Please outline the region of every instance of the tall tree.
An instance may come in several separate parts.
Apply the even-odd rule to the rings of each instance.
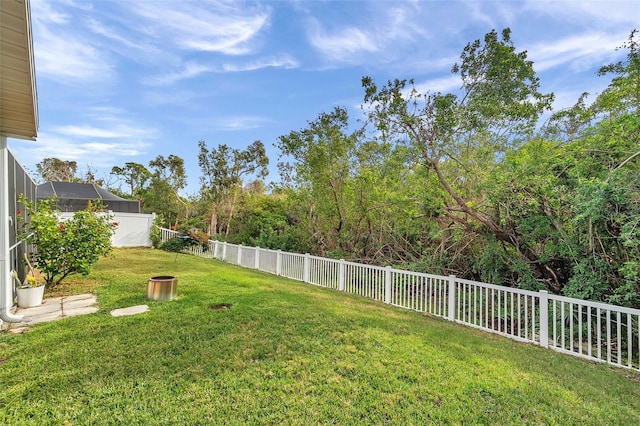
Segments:
[[[572,275],[565,288],[565,293],[571,296],[600,300],[634,306],[640,305],[640,198],[640,43],[638,30],[633,30],[628,39],[620,48],[627,51],[626,59],[601,67],[599,72],[600,76],[612,76],[611,82],[586,111],[592,124],[586,126],[566,148],[562,173],[564,186],[573,189],[572,206],[573,220],[566,226],[572,230],[574,240],[582,255],[576,260]]]
[[[205,141],[202,140],[198,142],[199,147],[198,162],[202,172],[201,179],[201,194],[210,206],[209,234],[217,234],[219,230],[219,221],[222,210],[225,206],[226,221],[225,236],[228,237],[237,201],[243,186],[243,179],[251,176],[255,179],[261,179],[268,175],[268,165],[269,161],[264,146],[261,141],[255,141],[244,150],[232,148],[225,144],[221,144],[216,148],[208,149]]]
[[[116,177],[126,185],[128,190],[127,195],[140,199],[143,191],[148,184],[152,174],[144,165],[133,162],[127,162],[123,167],[113,166],[110,174]]]
[[[158,156],[153,160],[149,162],[149,166],[153,171],[153,175],[167,182],[170,187],[173,188],[176,193],[180,190],[185,188],[186,184],[186,173],[184,165],[184,160],[178,156],[171,154],[166,158],[161,155]]]
[[[186,187],[186,174],[184,166],[184,160],[178,156],[171,154],[166,158],[160,155],[148,163],[152,171],[151,181],[145,196],[145,211],[154,211],[160,214],[167,225],[177,226],[180,216],[184,217],[188,216],[189,208],[189,204],[178,192]]]
[[[461,54],[460,63],[453,66],[452,72],[461,78],[461,93],[419,93],[412,81],[396,80],[379,89],[371,77],[364,77],[362,81],[368,106],[368,117],[384,135],[407,138],[436,177],[447,196],[444,200],[444,215],[469,231],[488,232],[493,238],[514,248],[516,254],[529,263],[539,277],[552,287],[558,285],[556,273],[539,262],[539,257],[516,230],[504,226],[491,215],[481,197],[472,198],[467,190],[473,181],[498,162],[508,149],[515,147],[530,135],[541,113],[550,108],[554,95],[539,93],[539,80],[525,52],[517,52],[511,40],[510,29],[504,29],[500,37],[496,31],[489,32],[483,39],[468,44]],[[464,174],[450,174],[446,171],[451,163]],[[476,162],[478,155],[486,159],[480,168]]]
[[[323,254],[327,251],[348,250],[348,243],[346,225],[349,213],[348,209],[351,174],[355,167],[357,149],[362,140],[362,130],[349,133],[348,113],[345,108],[337,107],[330,113],[321,113],[315,121],[309,122],[306,128],[279,137],[277,144],[283,158],[288,159],[279,164],[283,180],[296,186],[301,197],[299,205],[304,210],[300,212],[301,224],[305,224],[308,232],[318,242],[319,254]]]
[[[53,157],[43,158],[43,160],[35,165],[37,171],[45,182],[72,182],[76,180],[75,175],[78,169],[77,162],[75,161],[66,161]]]

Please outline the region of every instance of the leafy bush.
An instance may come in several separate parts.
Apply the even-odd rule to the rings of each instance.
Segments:
[[[197,241],[185,235],[186,236],[179,236],[173,237],[164,242],[160,247],[163,250],[171,252],[181,252],[185,249],[197,244]]]
[[[162,237],[160,227],[162,223],[162,219],[161,215],[156,215],[151,229],[150,238],[152,245],[152,247],[156,248],[160,248],[162,244]]]
[[[87,209],[75,213],[72,218],[65,221],[60,221],[55,207],[55,198],[39,201],[37,206],[25,197],[21,195],[19,202],[23,204],[27,213],[26,219],[22,217],[24,225],[21,231],[21,237],[29,244],[34,244],[36,248],[35,252],[31,254],[31,261],[35,267],[41,270],[44,275],[47,286],[55,286],[68,276],[77,273],[84,275],[88,274],[92,265],[112,251],[111,238],[118,224],[113,221],[113,217],[105,213],[102,205],[98,202],[90,204]]]

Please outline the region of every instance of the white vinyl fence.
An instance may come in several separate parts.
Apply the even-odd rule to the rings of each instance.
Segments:
[[[155,213],[147,214],[120,212],[110,212],[114,222],[118,223],[115,232],[111,238],[111,244],[115,247],[151,247],[152,243],[150,237],[156,215]],[[74,216],[74,212],[63,212],[59,214],[60,220],[66,220]]]
[[[640,310],[554,295],[543,290],[535,292],[462,279],[400,270],[389,267],[370,266],[351,262],[252,247],[248,247],[210,240],[207,251],[199,246],[190,248],[189,252],[197,256],[220,259],[227,262],[320,286],[359,295],[395,306],[429,314],[486,331],[499,334],[519,341],[532,343],[564,353],[633,370],[640,371]],[[178,235],[175,231],[161,228],[162,242]]]

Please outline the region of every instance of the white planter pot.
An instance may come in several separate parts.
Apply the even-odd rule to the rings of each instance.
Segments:
[[[17,293],[18,307],[32,307],[41,305],[43,300],[45,285],[42,285],[37,287],[25,287],[16,289]]]

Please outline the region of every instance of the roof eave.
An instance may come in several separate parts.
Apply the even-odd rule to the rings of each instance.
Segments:
[[[30,5],[30,0],[1,0],[0,5],[0,31],[3,35],[0,40],[0,65],[4,69],[0,76],[0,99],[3,111],[0,111],[0,134],[7,137],[32,140],[36,140],[39,123],[36,80]],[[3,37],[9,34],[13,37]]]

